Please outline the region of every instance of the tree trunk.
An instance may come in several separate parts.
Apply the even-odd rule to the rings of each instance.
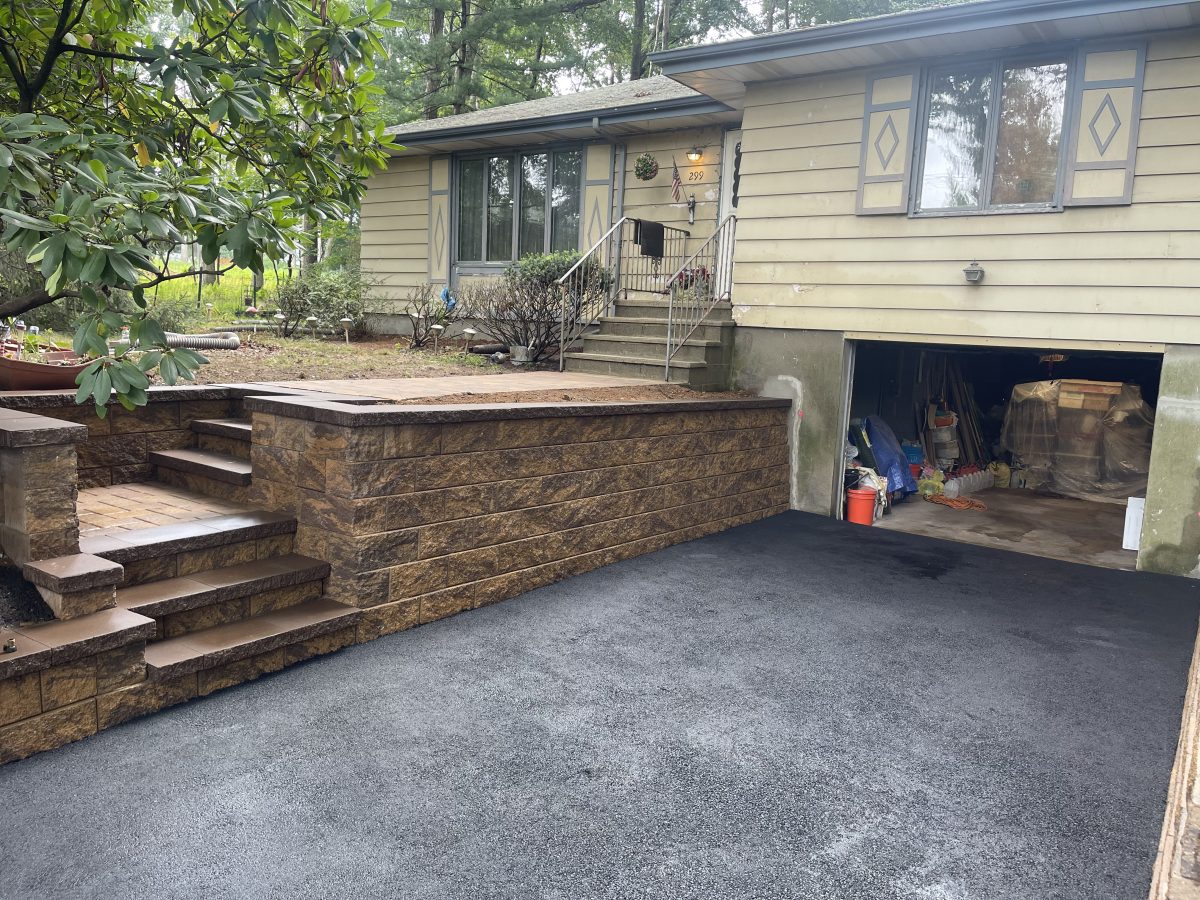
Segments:
[[[470,70],[469,66],[470,58],[468,30],[471,14],[470,0],[460,0],[460,20],[459,24],[460,44],[458,49],[454,77],[455,93],[453,107],[453,113],[457,115],[467,111],[467,101],[469,93],[468,78]]]
[[[630,71],[630,80],[637,80],[643,78],[645,74],[645,53],[644,40],[646,28],[646,0],[635,0]]]
[[[426,81],[426,98],[422,116],[426,119],[437,119],[439,112],[439,104],[434,97],[442,86],[439,68],[432,61],[429,66]],[[436,42],[443,34],[445,26],[445,10],[436,5],[431,12],[430,26],[429,33],[431,45],[436,46]]]

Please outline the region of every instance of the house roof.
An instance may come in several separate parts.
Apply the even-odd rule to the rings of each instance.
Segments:
[[[946,56],[984,52],[1007,47],[1179,29],[1200,25],[1200,3],[1195,0],[981,0],[975,2],[809,27],[748,38],[657,52],[652,57],[664,74],[737,108],[747,83],[757,82]]]
[[[610,85],[569,95],[545,97],[438,119],[415,121],[386,129],[409,151],[431,153],[528,143],[532,134],[544,141],[565,140],[633,133],[650,130],[662,130],[664,120],[672,120],[672,127],[689,127],[739,119],[726,105],[668,77],[656,77]]]

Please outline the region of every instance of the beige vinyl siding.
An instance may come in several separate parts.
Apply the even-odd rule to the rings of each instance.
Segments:
[[[723,130],[717,127],[650,134],[627,138],[624,202],[621,215],[658,221],[690,232],[689,249],[693,250],[716,229],[719,207]],[[634,174],[635,161],[642,152],[648,152],[655,157],[659,165],[658,175],[650,182],[639,181]],[[678,166],[683,185],[681,200],[677,204],[672,197],[672,158]],[[695,225],[688,224],[687,198],[694,195],[696,199]],[[685,154],[694,147],[699,147],[704,154],[698,163],[690,163]]]
[[[1094,345],[1200,343],[1200,30],[1150,41],[1132,206],[1073,208],[1058,212],[928,218],[854,215],[867,73],[851,72],[748,87],[742,137],[743,157],[734,291],[735,319],[744,326],[833,330],[900,340],[918,333],[950,341],[1013,343],[1068,341]],[[961,268],[976,259],[987,269],[980,286],[967,285]]]
[[[367,307],[372,311],[381,312],[390,308],[392,302],[403,299],[411,288],[429,283],[428,247],[429,241],[430,166],[429,157],[411,156],[391,160],[386,171],[370,177],[361,209],[361,256],[363,269],[379,282]]]

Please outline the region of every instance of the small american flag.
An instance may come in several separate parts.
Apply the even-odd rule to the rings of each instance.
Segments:
[[[683,184],[676,162],[673,157],[672,162],[673,168],[671,188],[672,188],[672,195],[675,202],[680,202]]]

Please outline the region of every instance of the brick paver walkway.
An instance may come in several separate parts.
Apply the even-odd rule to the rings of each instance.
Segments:
[[[93,535],[141,529],[232,514],[245,511],[242,505],[154,482],[144,482],[92,488],[80,490],[77,504],[81,534]]]

